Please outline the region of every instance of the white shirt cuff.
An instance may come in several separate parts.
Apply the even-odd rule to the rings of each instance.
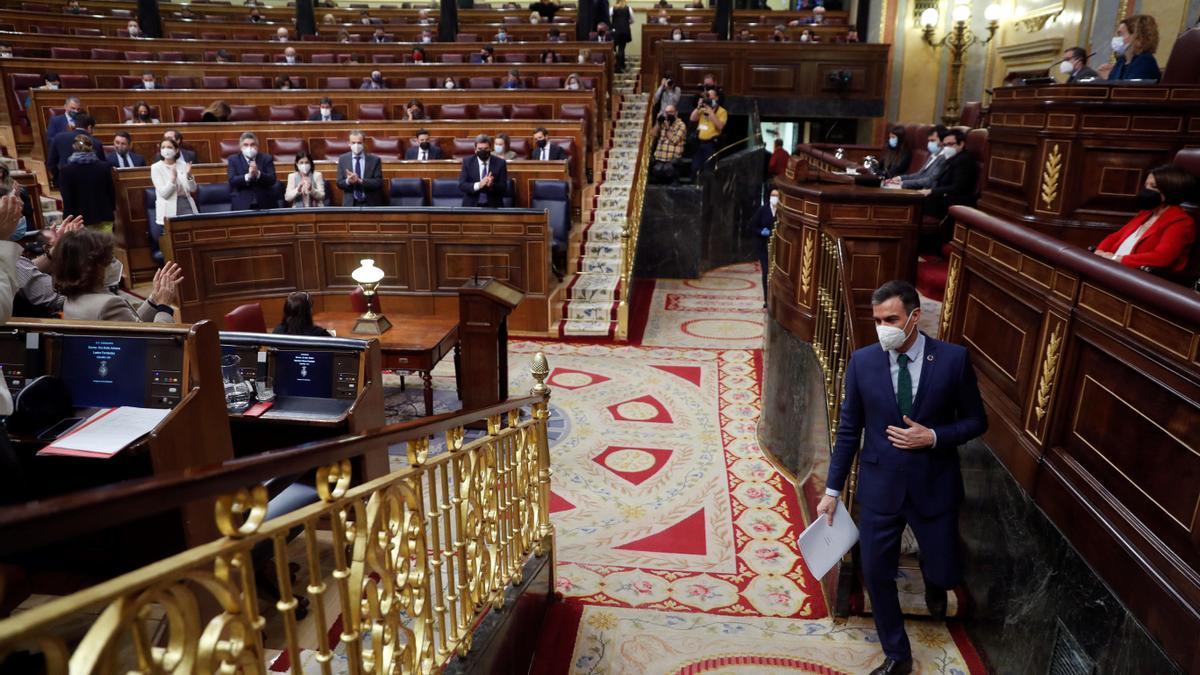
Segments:
[[[933,436],[933,441],[930,447],[931,449],[937,447],[937,438],[936,431],[934,431],[931,427],[930,431]]]
[[[474,185],[473,187],[473,191],[477,192],[480,190],[481,186],[481,181],[477,181]]]
[[[825,495],[833,497],[840,497],[841,491],[826,487],[825,491]]]
[[[252,174],[248,172],[249,173],[245,174],[244,178],[246,182],[251,182],[253,179]]]

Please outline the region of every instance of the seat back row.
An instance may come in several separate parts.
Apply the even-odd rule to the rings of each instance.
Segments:
[[[144,50],[123,50],[108,48],[59,46],[41,47],[13,46],[13,56],[21,58],[39,58],[150,62],[155,61],[194,61],[193,54],[168,50],[156,52]],[[309,54],[297,54],[297,60],[301,63],[324,64],[380,64],[415,63],[413,52],[417,46],[395,45],[390,52],[359,53],[353,52],[316,52]],[[274,53],[242,51],[236,54],[228,53],[232,60],[243,63],[283,63],[285,59],[281,50]],[[429,55],[420,62],[461,64],[479,62],[477,50],[465,53],[460,51]],[[495,61],[499,63],[522,64],[541,62],[541,51],[534,52],[511,52],[496,54]],[[205,50],[202,55],[202,61],[216,63],[219,57],[219,50]],[[559,58],[574,60],[577,52],[563,47]],[[591,62],[603,62],[606,57],[602,51],[588,57]]]

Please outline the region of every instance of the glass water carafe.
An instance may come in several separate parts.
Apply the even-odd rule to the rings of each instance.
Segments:
[[[253,394],[252,385],[243,378],[240,368],[241,358],[233,353],[222,356],[221,364],[227,408],[229,412],[240,413],[249,408],[253,400]]]

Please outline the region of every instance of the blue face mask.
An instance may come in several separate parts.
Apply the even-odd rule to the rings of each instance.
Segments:
[[[18,242],[23,239],[27,232],[27,223],[26,219],[23,215],[18,222],[16,229],[10,239],[11,241]]]
[[[894,148],[898,147],[898,138],[894,137],[889,137],[888,142],[889,147]]]
[[[938,142],[934,141],[928,141],[927,148],[930,154],[934,154],[939,152],[939,146]]]

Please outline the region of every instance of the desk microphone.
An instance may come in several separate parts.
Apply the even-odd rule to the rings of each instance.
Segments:
[[[519,266],[501,265],[485,265],[476,267],[473,283],[478,286],[479,282],[479,271],[482,269],[490,270],[501,269],[511,270],[520,268]]]

